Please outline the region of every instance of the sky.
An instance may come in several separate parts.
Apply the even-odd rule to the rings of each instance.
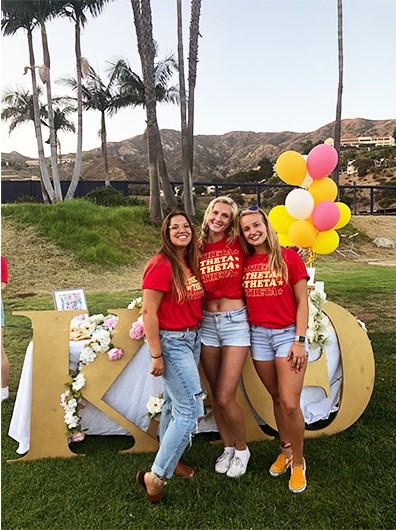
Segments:
[[[300,132],[313,131],[335,119],[338,78],[337,19],[337,0],[202,0],[195,108],[195,134],[222,134],[232,131],[274,132],[286,130]],[[396,19],[396,0],[344,0],[344,82],[342,118],[390,119],[396,117],[395,91],[396,81],[394,28]],[[134,71],[141,73],[130,0],[115,0],[107,5],[100,16],[89,20],[82,33],[82,53],[97,71],[106,76],[106,63],[120,57],[128,59]],[[47,31],[51,57],[51,75],[53,82],[65,75],[75,76],[74,25],[66,19],[59,19],[48,23]],[[1,89],[23,87],[31,89],[30,76],[22,76],[24,66],[29,63],[26,32],[22,30],[12,37],[3,37],[1,50],[2,66]],[[152,0],[154,37],[159,47],[159,59],[177,50],[176,0]],[[145,128],[145,110],[127,108],[107,120],[108,141],[119,141],[143,133]],[[1,123],[2,152],[14,150],[31,157],[37,157],[33,123],[25,124],[8,135],[8,125]],[[83,150],[99,147],[100,113],[93,111],[84,114]],[[176,105],[162,104],[157,107],[160,128],[180,129],[180,111]],[[76,152],[76,137],[70,133],[60,135],[63,153]],[[188,53],[189,1],[183,0],[185,41],[184,48],[185,58]],[[41,44],[37,30],[34,39],[36,64],[42,64]],[[54,83],[53,95],[72,94],[62,84]],[[176,76],[173,84],[179,84]]]

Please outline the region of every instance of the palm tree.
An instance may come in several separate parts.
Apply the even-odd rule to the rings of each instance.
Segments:
[[[75,28],[75,45],[77,93],[77,144],[75,162],[71,182],[65,198],[68,199],[73,198],[79,181],[81,170],[82,148],[82,137],[83,121],[82,112],[83,108],[82,99],[82,79],[83,75],[82,71],[81,40],[80,38],[81,30],[85,25],[87,21],[86,12],[89,12],[93,16],[98,16],[101,12],[106,2],[111,0],[63,0],[63,5],[60,11],[60,15],[68,17],[74,22]]]
[[[342,0],[337,0],[338,29],[338,63],[339,77],[337,95],[336,118],[335,122],[334,143],[334,147],[340,155],[341,126],[342,97],[343,87],[343,9]],[[333,173],[334,182],[339,183],[339,173],[340,169],[338,163]]]
[[[42,47],[44,63],[39,70],[41,80],[46,85],[47,100],[48,122],[50,133],[50,140],[51,164],[55,195],[58,201],[63,201],[57,157],[57,146],[55,130],[51,80],[51,74],[50,57],[47,34],[46,27],[46,21],[58,15],[61,5],[55,0],[33,0],[32,2],[34,9],[34,15],[40,26],[41,34]]]
[[[35,58],[34,54],[32,33],[37,23],[34,15],[33,2],[30,0],[20,0],[16,2],[12,0],[3,0],[1,7],[3,16],[1,21],[3,35],[13,36],[19,29],[24,29],[27,33],[30,66],[25,69],[25,73],[30,69],[32,83],[34,114],[35,134],[37,143],[41,180],[47,194],[51,202],[55,202],[55,195],[45,162],[45,158],[40,119],[40,112],[38,100],[38,87],[37,87]]]
[[[143,80],[131,68],[127,60],[119,58],[116,62],[110,63],[110,72],[117,77],[120,106],[141,106],[145,107],[145,89]],[[156,101],[159,103],[163,102],[170,103],[177,103],[179,99],[179,94],[176,86],[167,86],[177,66],[172,54],[163,60],[154,62],[154,78]],[[165,161],[158,126],[156,132],[158,161],[157,159],[157,165],[166,204],[169,209],[174,209],[176,206],[176,200],[173,188],[169,181],[167,169]],[[157,50],[155,47],[155,55],[157,55]]]
[[[69,120],[69,115],[77,111],[74,105],[68,104],[63,102],[65,98],[54,98],[54,120],[55,138],[57,146],[59,150],[59,154],[58,163],[61,164],[62,162],[61,145],[59,138],[58,132],[71,132],[75,133],[75,127],[74,123]],[[43,124],[48,127],[49,127],[48,123],[43,121]],[[50,144],[50,138],[45,142]]]
[[[101,125],[100,129],[101,145],[104,162],[105,178],[105,185],[110,187],[110,179],[108,162],[107,143],[106,116],[111,116],[121,108],[120,101],[120,97],[117,92],[116,87],[116,79],[115,75],[110,75],[107,83],[102,80],[97,72],[91,66],[82,86],[82,105],[85,110],[95,110],[100,112],[101,116]],[[64,83],[75,91],[79,88],[76,78],[69,77],[62,80]],[[77,98],[69,98],[74,100]]]
[[[160,196],[159,171],[161,167],[158,163],[161,143],[156,112],[156,100],[154,67],[155,49],[152,28],[152,20],[150,0],[131,0],[137,39],[138,50],[141,61],[145,91],[145,103],[147,123],[148,166],[150,185],[150,218],[154,221],[159,221],[162,217],[162,210]],[[162,177],[163,183],[167,176],[163,173]]]
[[[184,207],[186,212],[190,215],[195,215],[195,209],[193,199],[193,142],[194,120],[194,97],[196,81],[196,73],[198,58],[198,43],[201,0],[192,0],[191,7],[190,34],[188,68],[188,115],[187,112],[184,66],[183,39],[182,16],[182,4],[181,0],[177,0],[178,53],[179,69],[180,100],[181,120],[182,156],[182,167],[184,194]]]
[[[189,148],[190,168],[191,175],[193,175],[193,156],[194,134],[194,120],[195,98],[195,90],[197,73],[198,53],[198,47],[199,25],[201,6],[201,0],[192,0],[191,5],[190,33],[189,50],[189,57],[188,62],[189,66],[188,93],[188,133],[189,139],[188,144]]]
[[[3,108],[1,112],[1,119],[9,122],[9,134],[11,134],[15,128],[27,122],[32,121],[34,125],[35,118],[34,113],[34,106],[33,95],[26,89],[21,87],[16,89],[7,89],[3,95],[1,101]],[[39,109],[40,117],[45,118],[47,114],[45,106],[40,103],[41,89],[38,87]],[[43,123],[42,118],[40,122]]]
[[[178,45],[179,80],[180,102],[181,126],[182,165],[183,190],[184,206],[186,213],[191,216],[195,215],[192,186],[192,177],[190,169],[188,141],[189,141],[187,127],[187,112],[184,64],[183,38],[182,15],[182,4],[181,0],[177,0],[177,23]]]

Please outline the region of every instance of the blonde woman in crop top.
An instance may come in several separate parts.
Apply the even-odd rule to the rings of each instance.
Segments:
[[[243,264],[245,255],[238,236],[238,207],[230,197],[219,197],[212,200],[205,213],[202,226],[201,239],[200,275],[205,294],[205,301],[201,332],[202,349],[201,361],[212,392],[213,408],[217,424],[224,446],[224,451],[216,461],[215,470],[232,478],[245,474],[250,455],[245,439],[245,422],[242,410],[236,401],[236,393],[250,345],[250,333],[242,287]]]

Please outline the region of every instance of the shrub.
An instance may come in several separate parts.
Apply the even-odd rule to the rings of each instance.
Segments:
[[[128,187],[128,193],[129,195],[138,196],[149,196],[150,194],[150,189],[149,185],[129,184]]]
[[[127,206],[128,204],[127,198],[125,197],[123,193],[110,186],[108,187],[100,187],[86,194],[85,198],[99,205],[104,206],[110,207],[119,206]]]

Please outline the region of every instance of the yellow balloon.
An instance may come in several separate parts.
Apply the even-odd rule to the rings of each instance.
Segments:
[[[305,220],[298,220],[293,223],[290,227],[288,232],[288,236],[292,244],[297,246],[304,247],[311,247],[316,237],[318,232],[314,226],[309,222]]]
[[[311,194],[313,196],[315,205],[323,201],[335,201],[338,192],[336,183],[329,177],[325,177],[320,179],[314,180],[312,184],[309,186],[308,190]]]
[[[284,205],[279,205],[272,208],[268,214],[268,218],[275,231],[286,234],[291,225],[296,219],[289,215]]]
[[[340,211],[340,216],[339,220],[335,226],[334,229],[339,229],[345,227],[349,222],[351,218],[351,211],[349,207],[345,204],[341,202],[335,202],[338,207]]]
[[[317,236],[313,244],[312,249],[318,254],[330,254],[336,250],[339,244],[339,237],[338,233],[334,230],[327,230],[329,231],[320,232]]]
[[[283,233],[279,233],[277,234],[279,242],[282,247],[285,247],[292,246],[292,244],[288,236],[288,234]]]
[[[306,162],[302,155],[295,151],[284,151],[278,158],[275,165],[276,172],[281,180],[288,184],[297,186],[301,185],[305,178],[307,169],[306,168]]]

